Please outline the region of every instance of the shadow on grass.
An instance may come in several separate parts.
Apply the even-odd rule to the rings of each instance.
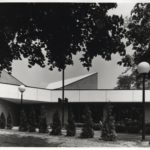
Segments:
[[[0,147],[57,147],[62,143],[49,143],[48,144],[47,139],[44,139],[36,137],[29,136],[25,137],[21,137],[16,135],[0,135]]]

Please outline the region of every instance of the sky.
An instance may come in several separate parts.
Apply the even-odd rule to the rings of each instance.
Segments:
[[[74,66],[68,66],[65,71],[65,78],[78,77],[76,76],[84,75],[89,73],[98,72],[98,88],[101,89],[112,89],[116,86],[117,78],[120,75],[127,69],[123,67],[116,64],[120,60],[120,56],[118,54],[112,55],[112,59],[111,61],[107,61],[103,60],[100,56],[96,57],[93,61],[91,69],[88,72],[87,69],[83,67],[79,60],[80,56],[80,54],[77,55],[73,57],[74,62]],[[25,84],[29,86],[37,87],[41,87],[44,88],[50,83],[61,80],[62,76],[62,73],[57,70],[59,69],[55,69],[51,71],[47,68],[49,67],[41,68],[37,65],[33,66],[32,68],[28,68],[28,63],[25,59],[21,61],[20,60],[16,61],[13,62],[12,68],[12,75],[14,76]],[[123,17],[130,16],[130,13],[135,4],[136,3],[127,3],[123,2],[125,3],[118,3],[118,7],[115,9],[113,9],[108,13],[112,14],[123,15]],[[131,51],[130,49],[129,47],[129,51]]]

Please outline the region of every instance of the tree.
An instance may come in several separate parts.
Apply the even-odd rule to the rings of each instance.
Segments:
[[[36,114],[34,109],[33,106],[30,110],[28,122],[28,125],[29,123],[28,128],[29,132],[35,132],[36,126]]]
[[[134,81],[135,83],[135,78],[134,80],[133,76],[129,75],[120,75],[118,78],[117,83],[117,87],[116,85],[115,89],[124,89],[128,90],[132,88],[133,86]]]
[[[19,129],[19,131],[28,131],[28,122],[26,113],[23,108],[22,110],[21,108],[20,116]]]
[[[121,56],[125,54],[125,48],[124,44],[121,40],[124,35],[123,18],[116,15],[110,15],[107,13],[109,10],[117,7],[117,3],[49,3],[0,3],[0,20],[4,20],[0,24],[0,49],[2,50],[0,54],[0,70],[5,69],[11,72],[11,64],[13,60],[21,60],[23,57],[28,59],[29,67],[31,67],[37,64],[44,68],[46,58],[51,71],[55,66],[60,70],[65,68],[67,64],[68,65],[73,64],[72,55],[74,55],[78,52],[83,51],[82,56],[80,59],[84,67],[88,68],[91,67],[92,59],[98,55],[107,60],[111,60],[111,55],[118,52]]]
[[[115,121],[113,116],[112,115],[112,106],[109,104],[107,104],[104,109],[105,109],[106,113],[104,114],[107,115],[103,117],[105,117],[103,121],[103,125],[102,129],[101,138],[106,141],[112,141],[116,140],[117,135],[115,129]]]
[[[76,128],[74,118],[72,111],[70,111],[68,118],[67,132],[67,136],[75,136],[76,132]]]
[[[149,52],[150,46],[150,42],[149,38],[150,30],[150,22],[149,24],[150,18],[150,4],[148,3],[137,3],[134,7],[131,13],[130,22],[128,25],[126,35],[127,42],[126,44],[127,46],[132,45],[133,52],[133,56],[134,62],[136,65],[143,61],[146,61],[150,63],[150,50]],[[132,64],[130,63],[130,59],[127,59],[126,55],[122,60],[121,64],[125,64],[123,65],[126,66],[132,67]]]
[[[53,114],[53,120],[52,124],[51,128],[52,126],[52,131],[49,133],[52,135],[61,135],[61,125],[60,116],[58,111],[54,111],[56,112]]]
[[[7,129],[12,129],[13,125],[11,114],[9,113],[7,117]]]
[[[41,114],[39,120],[39,132],[42,133],[47,133],[48,132],[47,125],[46,115],[46,111],[44,106],[41,106]]]
[[[1,113],[0,120],[0,128],[3,129],[5,128],[6,124],[6,119],[4,113]]]
[[[131,69],[131,73],[129,75],[125,75],[125,74],[119,76],[117,82],[117,87],[116,85],[115,89],[129,89],[127,90],[132,89],[142,89],[142,80],[141,75],[137,72],[136,67],[134,67]],[[149,77],[145,79],[145,89],[150,89],[150,84]],[[128,72],[128,69],[127,70]]]
[[[80,135],[81,138],[92,138],[94,135],[93,127],[93,123],[92,119],[91,112],[88,106],[86,106],[84,111],[83,120],[84,123],[81,134]]]

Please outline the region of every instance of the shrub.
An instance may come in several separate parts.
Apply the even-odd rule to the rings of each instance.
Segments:
[[[61,123],[60,116],[58,111],[56,111],[53,115],[52,129],[53,130],[49,133],[52,135],[61,135]]]
[[[4,113],[1,113],[0,120],[0,128],[3,129],[4,129],[6,125],[6,121]]]
[[[141,126],[140,128],[140,124],[139,121],[131,119],[132,118],[125,118],[124,121],[123,121],[116,123],[116,131],[120,133],[139,133]]]
[[[48,132],[47,125],[46,115],[46,111],[44,106],[42,106],[41,109],[41,114],[39,120],[39,132],[42,133],[47,133]]]
[[[19,131],[27,131],[28,129],[28,123],[26,114],[23,108],[20,113],[20,118]]]
[[[7,117],[7,129],[12,129],[13,125],[12,118],[10,114],[10,112]]]
[[[76,132],[76,130],[74,118],[72,113],[71,111],[68,117],[68,121],[67,130],[67,136],[75,136]]]
[[[31,132],[35,132],[36,126],[36,114],[34,108],[32,107],[29,114],[28,123],[29,123],[28,126],[28,131]]]
[[[102,131],[101,136],[102,139],[106,141],[112,141],[116,140],[117,135],[115,129],[115,121],[113,116],[112,115],[112,106],[109,104],[107,104],[105,108],[106,113],[106,117],[103,123]]]
[[[91,112],[88,106],[86,106],[83,117],[83,121],[84,123],[81,134],[80,135],[81,138],[92,138],[94,135],[93,127],[93,123],[92,119]]]

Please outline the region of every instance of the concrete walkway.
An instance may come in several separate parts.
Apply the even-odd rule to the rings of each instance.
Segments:
[[[114,142],[109,142],[111,141],[105,142],[107,141],[100,140],[100,131],[95,131],[95,133],[94,138],[88,139],[81,139],[79,138],[80,130],[77,130],[77,135],[74,137],[66,137],[65,135],[66,131],[64,129],[63,131],[63,135],[59,136],[52,136],[48,134],[38,133],[21,132],[14,130],[2,130],[1,128],[0,133],[0,146],[5,147],[5,146],[14,147],[20,147],[18,146],[25,147],[141,147],[141,142],[140,144],[141,139],[141,135],[133,134],[118,134],[118,140]],[[146,136],[146,139],[150,141],[150,136]]]

